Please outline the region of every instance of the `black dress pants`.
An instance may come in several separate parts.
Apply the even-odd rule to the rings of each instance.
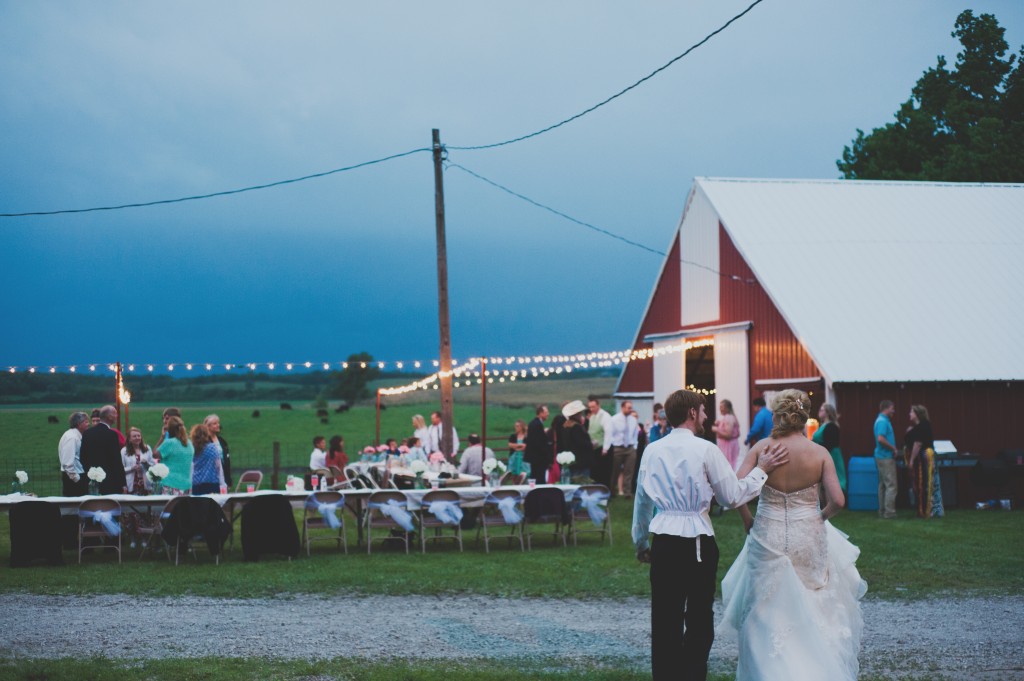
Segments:
[[[707,661],[714,638],[713,605],[719,556],[717,544],[713,536],[703,535],[697,538],[687,538],[670,535],[655,534],[652,541],[650,578],[652,590],[652,671],[654,680],[704,681],[707,676]],[[698,561],[697,545],[700,541],[700,560]]]
[[[89,482],[84,473],[80,474],[77,482],[72,481],[66,472],[61,471],[62,485],[62,496],[69,497],[84,496],[88,494],[88,484]]]

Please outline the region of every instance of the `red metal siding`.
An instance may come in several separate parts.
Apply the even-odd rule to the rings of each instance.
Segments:
[[[890,398],[895,404],[894,430],[900,445],[909,423],[908,414],[912,404],[923,404],[928,410],[935,438],[952,441],[959,451],[975,453],[986,459],[994,458],[1001,450],[1024,448],[1024,441],[1016,427],[1016,420],[1024,411],[1024,382],[957,382],[838,384],[834,386],[841,427],[841,445],[846,456],[870,456],[874,449],[873,425],[881,400]],[[959,506],[971,505],[976,501],[1000,496],[1013,498],[1020,504],[1022,497],[1022,481],[1018,476],[1002,488],[976,487],[971,481],[969,469],[958,469]]]
[[[719,225],[720,270],[724,275],[721,284],[720,306],[721,324],[752,320],[753,324],[748,336],[750,360],[751,395],[756,396],[760,391],[754,386],[758,379],[801,378],[819,376],[821,372],[794,335],[736,248],[724,228]],[[738,276],[742,281],[732,280],[731,275]]]
[[[653,347],[650,343],[644,343],[642,339],[648,334],[678,331],[679,327],[681,302],[680,261],[680,247],[678,232],[666,259],[664,269],[661,276],[655,285],[655,290],[645,317],[633,346],[634,350]],[[625,369],[617,392],[653,392],[653,360],[647,359],[629,363]]]

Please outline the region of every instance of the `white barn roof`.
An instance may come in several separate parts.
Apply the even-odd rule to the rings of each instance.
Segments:
[[[1023,380],[1024,372],[1024,185],[862,181],[764,180],[697,178],[694,189],[705,194],[736,246],[794,332],[830,382],[954,381],[963,380]]]

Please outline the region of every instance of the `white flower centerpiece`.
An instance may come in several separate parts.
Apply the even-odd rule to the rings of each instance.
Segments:
[[[556,456],[556,460],[560,467],[561,472],[560,479],[561,484],[569,484],[571,481],[571,466],[575,463],[576,458],[573,452],[569,451],[558,452]]]
[[[146,475],[152,485],[153,493],[159,495],[162,491],[162,482],[169,473],[169,468],[160,461],[149,468]]]
[[[11,490],[11,494],[23,494],[23,486],[28,482],[29,476],[25,471],[19,470],[15,472]]]
[[[89,480],[89,491],[90,495],[99,495],[99,484],[103,482],[106,478],[106,473],[102,468],[96,467],[91,467],[87,473],[87,477]]]
[[[490,478],[491,486],[496,487],[498,486],[502,475],[507,469],[504,463],[496,459],[486,459],[481,466],[484,474]]]
[[[419,459],[416,459],[409,463],[408,468],[415,474],[415,484],[417,489],[422,489],[424,484],[423,479],[424,474],[428,469],[427,463]]]

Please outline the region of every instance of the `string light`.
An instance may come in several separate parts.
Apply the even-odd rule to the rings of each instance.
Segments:
[[[580,370],[609,368],[623,365],[631,361],[647,360],[664,355],[715,345],[712,337],[653,348],[636,348],[625,350],[552,355],[526,355],[492,356],[471,359],[461,365],[457,359],[452,360],[453,367],[478,367],[485,361],[488,367],[502,367],[502,377],[510,378],[517,375],[521,378],[527,377],[526,369],[534,376],[562,375]],[[302,363],[252,362],[239,364],[227,363],[218,365],[229,371],[235,368],[245,368],[251,371],[256,371],[263,367],[272,372],[280,366],[292,372],[298,365],[310,370],[318,364],[326,371],[335,365],[347,370],[356,366],[346,361],[334,363],[325,361],[317,363],[307,361]],[[428,363],[420,360],[409,361],[405,360],[389,361],[377,360],[373,362],[377,370],[385,370],[391,367],[397,370],[420,369]],[[66,370],[76,374],[78,365],[47,365],[47,369],[50,374]],[[197,367],[204,367],[206,371],[214,371],[215,364],[209,362],[200,364],[184,363],[187,370],[191,371]],[[156,363],[143,364],[147,372],[155,373]],[[174,371],[181,363],[166,363],[166,371]],[[137,370],[137,364],[126,364],[126,370],[132,374]],[[482,373],[482,376],[499,376],[494,368]],[[428,360],[436,370],[441,365],[438,359]],[[361,360],[358,364],[359,369],[368,369],[369,363]],[[89,371],[96,372],[99,364],[87,364]],[[8,366],[8,373],[17,373],[20,367]],[[108,372],[115,373],[115,364],[106,364]],[[28,373],[36,373],[38,367],[24,367]],[[432,384],[429,380],[426,387]]]

